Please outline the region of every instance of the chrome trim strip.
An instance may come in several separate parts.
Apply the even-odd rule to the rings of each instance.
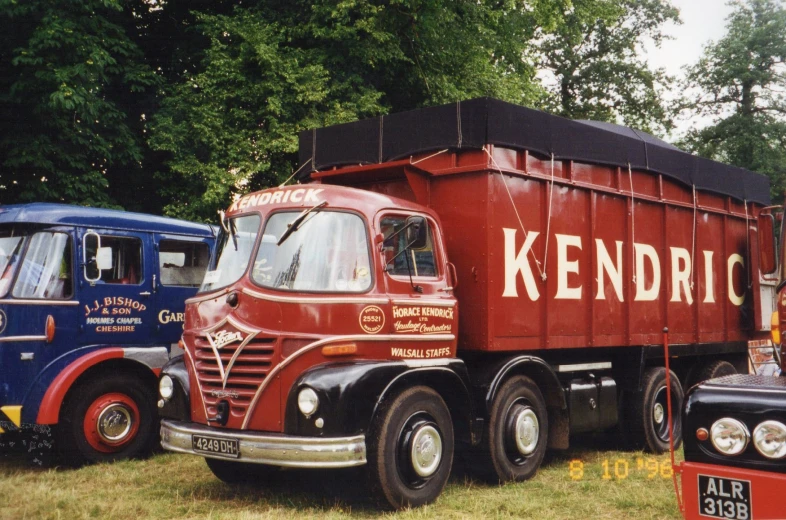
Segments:
[[[245,418],[241,426],[242,430],[246,430],[252,414],[259,398],[268,384],[278,373],[295,359],[309,351],[329,343],[340,341],[453,341],[456,337],[452,334],[437,334],[425,336],[421,335],[372,335],[357,335],[335,336],[321,339],[304,346],[285,359],[270,371],[262,383],[259,387],[247,409]]]
[[[302,468],[341,468],[358,466],[366,464],[366,445],[364,435],[345,437],[303,437],[269,433],[242,433],[236,430],[224,430],[193,423],[187,423],[163,419],[161,423],[160,435],[163,448],[170,451],[243,462]],[[237,440],[240,453],[239,459],[230,459],[193,450],[192,438],[194,434],[218,438]]]
[[[261,293],[244,287],[241,292],[254,298],[282,303],[298,303],[321,304],[374,304],[381,305],[389,303],[389,300],[384,298],[358,297],[303,297],[276,295]]]
[[[0,343],[5,342],[12,342],[19,341],[17,342],[39,341],[46,341],[46,335],[35,336],[31,335],[26,335],[24,336],[16,336],[0,337]]]
[[[80,302],[75,300],[50,300],[28,299],[0,299],[0,304],[13,305],[41,305],[64,306],[76,306],[80,305]]]
[[[597,362],[595,363],[572,364],[568,365],[557,365],[557,371],[561,373],[566,372],[572,372],[588,370],[597,370],[612,369],[612,362]]]
[[[411,368],[415,368],[431,366],[448,366],[450,362],[456,360],[456,358],[437,358],[433,359],[403,359],[404,363]]]
[[[435,300],[417,299],[413,298],[408,300],[392,300],[392,304],[397,305],[416,305],[427,306],[450,307],[454,307],[457,301],[453,300]]]

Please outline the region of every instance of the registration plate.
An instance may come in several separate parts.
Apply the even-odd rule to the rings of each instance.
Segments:
[[[207,453],[232,458],[239,458],[240,456],[238,440],[203,436],[199,435],[192,435],[192,446],[194,450],[203,453]]]
[[[698,475],[699,514],[706,517],[739,520],[748,520],[752,519],[751,506],[751,483],[747,481],[703,475]]]

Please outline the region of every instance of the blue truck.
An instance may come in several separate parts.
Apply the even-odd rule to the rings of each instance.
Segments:
[[[212,226],[144,214],[55,204],[35,203],[0,206],[0,433],[27,425],[55,425],[56,445],[68,463],[99,462],[146,455],[157,441],[156,382],[162,366],[179,352],[178,342],[182,333],[184,301],[197,293],[214,247],[216,231]]]

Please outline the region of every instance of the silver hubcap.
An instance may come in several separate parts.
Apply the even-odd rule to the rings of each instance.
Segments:
[[[442,441],[439,432],[432,425],[423,425],[416,430],[412,436],[410,454],[413,468],[417,475],[424,478],[432,475],[437,469],[441,460],[442,452]]]
[[[661,403],[656,403],[653,410],[653,416],[654,420],[657,424],[661,424],[663,422],[664,418],[664,409]]]
[[[536,415],[532,409],[527,408],[518,412],[514,420],[514,433],[517,450],[523,455],[531,455],[536,449],[539,437],[539,423]]]
[[[132,419],[131,412],[123,404],[112,404],[103,410],[98,419],[98,432],[101,437],[109,442],[118,442],[128,435],[132,426]]]

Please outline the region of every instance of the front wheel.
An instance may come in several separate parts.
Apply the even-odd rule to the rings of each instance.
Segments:
[[[434,501],[441,493],[451,473],[454,450],[454,436],[451,418],[445,402],[435,391],[427,387],[420,386],[405,390],[392,399],[375,417],[368,437],[371,441],[368,459],[369,480],[372,492],[380,502],[389,504],[393,508],[417,507]]]
[[[156,440],[157,420],[154,391],[137,378],[126,374],[107,375],[81,383],[71,391],[64,404],[58,428],[59,453],[71,466],[85,463],[108,462],[129,458],[146,456],[150,453]]]

